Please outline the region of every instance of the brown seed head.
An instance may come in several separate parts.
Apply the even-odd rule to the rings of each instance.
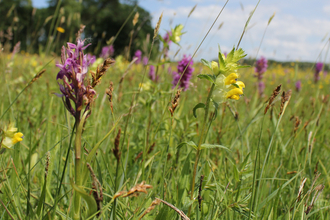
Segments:
[[[156,198],[151,204],[144,212],[139,218],[139,220],[143,218],[146,214],[150,213],[156,206],[160,204],[161,201],[160,200]]]
[[[114,146],[115,146],[113,150],[112,148],[112,151],[118,162],[120,161],[121,153],[119,149],[120,137],[121,132],[121,128],[119,128],[117,135],[114,142]]]
[[[112,101],[113,99],[113,83],[111,80],[109,88],[106,89],[106,93],[108,96],[108,97],[110,104],[111,110],[113,113],[113,105]]]
[[[30,85],[40,78],[45,71],[46,73],[46,69],[44,69],[42,70],[34,76],[34,78],[30,81],[29,85]]]
[[[280,112],[278,116],[279,118],[280,116],[281,115],[282,115],[285,103],[288,102],[291,96],[291,90],[290,90],[287,92],[283,91],[282,94],[281,103]]]
[[[103,64],[100,64],[97,68],[97,69],[96,73],[92,72],[91,71],[92,79],[92,84],[91,84],[93,88],[100,83],[101,79],[101,78],[106,72],[110,66],[112,64],[116,61],[111,58],[106,58],[108,59],[104,60]]]
[[[298,116],[295,117],[295,122],[294,133],[296,136],[296,133],[301,123],[301,121]]]
[[[268,105],[267,105],[265,109],[264,114],[266,114],[272,103],[279,93],[281,88],[281,84],[279,85],[274,89],[272,94],[270,98],[269,99]]]
[[[182,89],[178,89],[180,90],[177,90],[176,94],[171,104],[171,107],[169,107],[169,111],[171,112],[171,116],[173,117],[174,112],[176,108],[178,105],[180,96]]]

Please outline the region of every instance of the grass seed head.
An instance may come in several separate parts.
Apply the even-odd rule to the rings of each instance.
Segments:
[[[154,30],[154,33],[153,40],[158,36],[159,28],[162,20],[163,14],[162,12],[161,16],[160,16],[158,21]]]
[[[113,102],[112,104],[113,96],[113,82],[111,81],[109,86],[110,87],[106,89],[106,93],[108,96],[108,97],[110,104],[111,110],[113,113]]]
[[[171,112],[171,116],[173,117],[174,112],[178,105],[180,96],[182,89],[178,89],[180,90],[177,90],[176,94],[171,104],[171,107],[169,107],[169,111]]]
[[[280,112],[278,116],[279,117],[282,115],[285,103],[288,102],[291,96],[291,90],[290,90],[287,92],[283,91],[282,94],[281,103]]]
[[[92,84],[91,84],[93,88],[97,85],[100,84],[101,78],[106,72],[110,66],[111,64],[115,63],[115,59],[114,61],[112,58],[108,58],[104,60],[103,64],[100,64],[97,68],[97,69],[96,73],[91,71],[92,79]]]
[[[160,200],[156,198],[151,204],[144,212],[139,218],[139,220],[143,218],[146,214],[150,213],[155,207],[161,203],[161,202]]]
[[[117,135],[114,142],[114,149],[112,149],[112,151],[118,162],[120,161],[121,153],[119,149],[120,140],[121,128],[119,128]]]
[[[264,114],[268,113],[267,112],[274,100],[277,96],[279,93],[281,89],[281,84],[279,85],[274,89],[272,94],[270,98],[269,99],[268,105],[267,105],[265,109]]]

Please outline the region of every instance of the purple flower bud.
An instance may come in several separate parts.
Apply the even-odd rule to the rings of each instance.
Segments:
[[[301,82],[299,79],[295,84],[296,91],[299,92],[301,89]]]
[[[134,58],[132,59],[137,58],[136,62],[134,63],[139,64],[141,61],[142,54],[141,50],[137,50],[134,55],[133,57]]]
[[[316,62],[315,69],[314,78],[314,82],[317,83],[320,79],[320,72],[321,72],[323,67],[323,63],[322,62],[318,62],[317,64]]]
[[[192,73],[194,70],[193,66],[192,68],[193,62],[193,61],[190,56],[187,56],[185,54],[182,60],[178,62],[178,64],[177,68],[178,72],[173,72],[173,79],[172,83],[173,85],[173,89],[179,82],[179,88],[183,88],[184,90],[184,91],[188,89],[189,85],[189,82],[192,76]],[[181,77],[181,81],[180,79]]]

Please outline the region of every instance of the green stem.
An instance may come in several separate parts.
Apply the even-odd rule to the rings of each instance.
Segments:
[[[76,124],[78,125],[76,133],[75,144],[75,184],[78,186],[82,185],[81,184],[81,158],[81,139],[84,121],[86,114],[83,117],[81,121],[80,118],[80,112],[77,112],[76,119]],[[80,195],[76,192],[75,191],[74,198],[74,215],[73,219],[80,219],[80,212],[81,200]]]
[[[249,215],[248,219],[250,219],[255,206],[256,196],[256,188],[258,188],[257,184],[260,182],[256,183],[256,176],[258,175],[256,169],[257,171],[257,168],[258,158],[260,162],[260,147],[261,139],[263,131],[264,119],[265,119],[265,115],[264,113],[263,118],[261,123],[261,127],[259,137],[258,145],[256,153],[254,168],[253,176],[252,191],[252,196],[250,202],[249,211]],[[259,166],[258,171],[260,168]]]
[[[196,177],[197,167],[200,155],[201,147],[202,143],[204,139],[205,125],[206,127],[208,115],[209,109],[210,100],[215,86],[213,83],[209,93],[206,101],[204,118],[200,136],[197,148],[196,156],[194,165],[193,176],[191,186],[191,198],[189,199],[193,200],[194,198],[195,179]],[[190,217],[192,205],[189,207],[188,216],[189,217]]]

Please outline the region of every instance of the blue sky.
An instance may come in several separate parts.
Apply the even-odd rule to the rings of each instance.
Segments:
[[[325,61],[326,51],[328,46],[323,50],[330,36],[330,1],[324,0],[313,1],[309,0],[261,0],[259,5],[254,15],[251,20],[247,31],[240,45],[248,54],[252,58],[256,57],[261,40],[266,28],[267,29],[258,54],[258,58],[262,55],[270,59],[274,59],[284,61]],[[184,31],[187,33],[182,36],[180,52],[175,59],[181,58],[184,53],[192,55],[212,24],[220,10],[225,5],[225,0],[140,0],[139,5],[150,12],[153,18],[154,27],[163,11],[163,17],[160,29],[161,34],[178,24],[185,24]],[[259,0],[229,0],[229,1],[213,28],[197,53],[196,59],[211,59],[216,58],[219,44],[223,52],[228,51],[237,44],[247,19],[250,13],[254,8]],[[34,7],[47,7],[47,0],[32,0]],[[172,58],[179,48],[172,43],[170,51]],[[268,19],[275,13],[276,13],[274,18],[267,28]],[[196,8],[188,19],[188,15],[191,10],[197,4]],[[218,27],[222,23],[224,24],[219,30]]]

